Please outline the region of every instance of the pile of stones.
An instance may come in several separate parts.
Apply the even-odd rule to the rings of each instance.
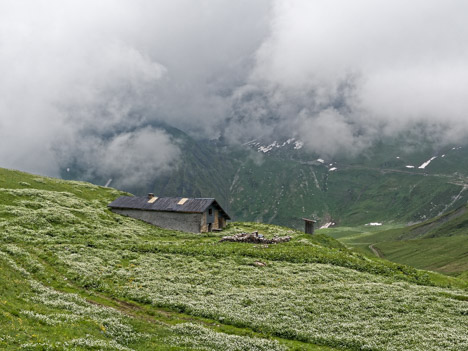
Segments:
[[[275,237],[271,239],[267,239],[256,231],[251,233],[240,233],[230,236],[226,236],[221,239],[220,242],[228,241],[231,242],[239,242],[259,244],[274,244],[278,243],[287,242],[291,240],[291,236],[279,237]]]

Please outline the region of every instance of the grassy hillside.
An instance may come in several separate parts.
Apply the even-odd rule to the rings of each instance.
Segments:
[[[441,272],[447,274],[467,276],[468,268],[468,216],[467,205],[430,220],[412,226],[391,228],[391,226],[377,227],[355,227],[348,231],[343,228],[329,229],[322,231],[340,240],[347,245],[363,252],[372,253],[372,247],[381,256],[395,262],[411,265],[418,268]]]
[[[468,347],[467,326],[467,284],[460,280],[353,253],[334,240],[324,235],[309,236],[287,228],[255,223],[233,223],[224,233],[196,235],[160,229],[107,211],[106,204],[122,193],[81,182],[69,182],[0,169],[0,348],[8,350],[91,350],[95,349],[124,350],[364,350],[464,350]],[[267,236],[290,235],[294,238],[288,243],[276,245],[257,245],[218,242],[223,234],[257,230]]]

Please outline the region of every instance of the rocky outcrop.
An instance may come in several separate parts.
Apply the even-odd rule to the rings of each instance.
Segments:
[[[259,244],[275,244],[280,243],[287,242],[291,240],[291,236],[279,237],[275,237],[271,239],[267,239],[262,235],[257,232],[251,233],[241,233],[230,236],[226,236],[221,239],[220,242],[226,242],[224,241],[235,242],[239,242]]]

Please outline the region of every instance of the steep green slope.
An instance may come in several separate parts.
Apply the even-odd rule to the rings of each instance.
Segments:
[[[200,142],[193,139],[174,128],[167,129],[177,140],[182,151],[179,159],[177,163],[177,167],[173,172],[164,174],[155,179],[153,184],[147,186],[146,190],[138,187],[131,188],[130,191],[139,193],[152,192],[161,196],[215,197],[221,203],[226,211],[230,211],[230,196],[229,187],[240,157],[233,152],[230,159],[227,159],[224,150],[219,145],[213,142]]]
[[[463,206],[455,210],[431,220],[393,232],[387,233],[383,232],[378,236],[384,240],[375,245],[387,258],[393,261],[409,264],[415,267],[437,271],[452,274],[462,274],[468,271],[468,217],[467,206]],[[395,237],[395,241],[390,240]]]
[[[468,271],[468,235],[464,235],[450,238],[443,237],[439,238],[421,239],[378,243],[373,246],[379,250],[384,257],[392,261],[407,264],[416,267],[440,272],[448,274],[461,274]]]
[[[235,219],[258,221],[289,226],[297,228],[302,228],[301,217],[310,217],[318,219],[323,223],[332,220],[344,225],[355,225],[378,221],[390,221],[400,223],[420,220],[431,217],[466,202],[464,194],[454,201],[455,197],[463,187],[444,177],[358,166],[344,166],[331,173],[326,166],[266,156],[259,162],[250,158],[248,152],[243,152],[244,161],[240,161],[241,156],[233,157],[228,154],[224,156],[225,163],[212,162],[205,168],[194,165],[194,158],[181,164],[178,169],[170,175],[156,179],[154,193],[165,195],[198,196],[203,194],[220,198]]]
[[[83,183],[44,178],[13,171],[0,170],[0,248],[1,282],[0,346],[5,349],[60,350],[74,347],[78,350],[97,349],[145,350],[150,349],[178,350],[200,348],[208,350],[291,350],[371,349],[376,350],[465,350],[468,346],[468,338],[464,332],[468,326],[466,284],[459,280],[430,273],[351,252],[332,239],[322,235],[308,236],[287,228],[255,223],[233,223],[225,233],[196,235],[160,229],[107,211],[106,204],[121,193],[117,191]],[[277,245],[256,245],[218,242],[222,234],[258,230],[266,236],[291,235],[291,242]]]
[[[379,230],[375,228],[370,232],[365,230],[347,233],[337,228],[326,230],[327,233],[341,240],[347,245],[371,253],[371,247],[384,257],[392,261],[410,265],[418,268],[436,271],[448,274],[463,275],[468,271],[468,216],[467,205],[427,221],[410,226],[386,230]]]
[[[465,149],[448,147],[438,152],[436,157],[422,169],[418,168],[435,156],[430,145],[416,148],[403,142],[388,140],[378,143],[361,155],[351,158],[322,159],[317,155],[286,142],[262,146],[257,142],[242,147],[228,146],[213,142],[196,141],[185,135],[178,135],[182,138],[183,155],[175,172],[156,178],[152,190],[162,195],[205,196],[214,196],[220,199],[236,220],[258,221],[301,228],[301,217],[312,217],[318,219],[322,224],[331,221],[344,225],[358,225],[378,221],[401,223],[422,221],[458,207],[467,202],[468,166]]]

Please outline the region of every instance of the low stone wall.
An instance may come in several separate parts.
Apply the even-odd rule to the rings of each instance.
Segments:
[[[123,215],[142,220],[151,224],[164,228],[195,233],[200,233],[201,219],[202,215],[197,213],[166,212],[160,211],[151,211],[127,209],[112,209],[113,212]]]

